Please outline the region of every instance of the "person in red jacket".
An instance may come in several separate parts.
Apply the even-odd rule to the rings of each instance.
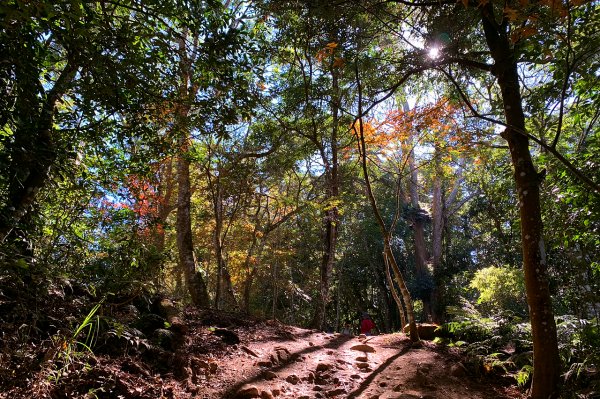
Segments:
[[[369,335],[373,334],[371,332],[375,327],[375,325],[368,313],[363,313],[361,322],[360,327],[360,333],[362,334]]]

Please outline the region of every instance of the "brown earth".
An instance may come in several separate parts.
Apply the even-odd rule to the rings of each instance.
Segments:
[[[524,397],[510,382],[499,375],[487,374],[469,365],[458,350],[436,345],[425,340],[415,346],[402,334],[356,337],[297,328],[276,322],[236,316],[213,311],[202,312],[190,309],[167,330],[157,328],[151,336],[164,334],[170,338],[160,341],[133,337],[124,333],[117,338],[98,340],[93,355],[86,351],[74,352],[66,359],[64,343],[39,345],[37,357],[42,358],[39,367],[26,370],[14,360],[14,354],[3,359],[14,362],[2,365],[2,373],[13,373],[15,380],[0,389],[0,398],[114,398],[118,399],[191,398],[295,398],[299,399],[326,398],[412,399],[422,398],[469,399],[520,398]]]

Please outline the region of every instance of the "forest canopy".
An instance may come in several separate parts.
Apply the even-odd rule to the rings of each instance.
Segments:
[[[534,354],[526,363],[512,366],[535,399],[599,390],[600,321],[600,4],[596,1],[401,0],[393,1],[149,1],[9,0],[0,5],[0,320],[33,324],[31,313],[21,320],[9,310],[21,290],[41,298],[60,282],[84,291],[106,306],[135,298],[165,295],[185,305],[270,318],[299,326],[336,330],[368,311],[382,332],[405,331],[418,341],[417,323],[437,322],[458,341],[486,343],[470,348],[482,359],[515,341]]]

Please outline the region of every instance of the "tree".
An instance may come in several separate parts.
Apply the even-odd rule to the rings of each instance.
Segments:
[[[1,11],[7,18],[2,18],[0,45],[6,57],[0,75],[3,97],[1,119],[3,157],[0,163],[3,177],[0,181],[2,195],[0,215],[0,239],[4,240],[11,232],[27,241],[27,225],[18,225],[30,211],[39,191],[44,189],[60,165],[64,165],[72,154],[73,145],[86,136],[102,135],[102,131],[112,124],[119,124],[122,120],[115,116],[121,112],[131,112],[129,123],[133,122],[135,110],[157,91],[148,82],[160,83],[155,63],[141,68],[147,57],[158,57],[163,48],[158,42],[153,44],[147,39],[162,21],[158,15],[169,15],[174,18],[185,18],[187,14],[176,7],[164,6],[151,2],[141,6],[134,2],[108,5],[75,1],[29,3],[10,2],[3,5]],[[143,126],[122,124],[121,137]]]
[[[465,2],[463,9],[458,5],[399,2],[408,7],[416,7],[429,15],[430,21],[429,30],[433,35],[427,38],[425,46],[437,46],[435,54],[428,49],[416,51],[429,52],[431,66],[441,71],[456,87],[460,87],[459,78],[447,65],[458,65],[464,68],[474,68],[491,73],[500,90],[499,101],[503,111],[505,129],[501,134],[508,144],[514,171],[514,179],[519,199],[523,261],[527,295],[530,311],[534,345],[534,378],[532,386],[532,397],[537,398],[556,397],[558,390],[560,365],[552,305],[548,284],[547,263],[542,232],[539,186],[544,174],[537,172],[530,153],[529,142],[533,137],[527,133],[525,115],[523,111],[523,98],[520,90],[519,63],[530,37],[537,32],[538,26],[518,26],[512,3],[501,5],[492,2]],[[478,40],[486,47],[478,47],[491,57],[493,64],[488,64],[484,59],[478,58],[475,49],[464,47],[470,39]],[[546,20],[558,20],[561,6],[553,5],[544,9]],[[469,22],[453,29],[451,40],[448,31],[450,18],[462,18]],[[458,31],[472,25],[476,17],[482,30],[457,35]],[[462,89],[458,92],[473,112],[480,116]],[[583,177],[581,181],[596,187]],[[554,150],[553,155],[562,158]]]

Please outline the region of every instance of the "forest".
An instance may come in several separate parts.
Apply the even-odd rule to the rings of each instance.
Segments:
[[[221,397],[460,398],[464,394],[418,394],[408,390],[367,395],[371,387],[349,388],[357,373],[333,385],[330,364],[318,363],[314,379],[330,383],[302,397],[290,375],[286,392],[211,387],[238,361],[225,361],[235,351],[259,360],[262,350],[276,350],[278,362],[254,365],[264,374],[299,357],[279,349],[280,341],[253,348],[272,329],[299,342],[300,328],[333,344],[347,325],[357,336],[361,315],[370,314],[378,333],[372,340],[399,340],[403,355],[459,356],[465,379],[510,387],[504,394],[468,397],[600,398],[600,2],[590,0],[2,0],[0,8],[0,398],[217,398]],[[358,375],[374,365],[359,359]],[[422,385],[434,392],[435,381]]]

